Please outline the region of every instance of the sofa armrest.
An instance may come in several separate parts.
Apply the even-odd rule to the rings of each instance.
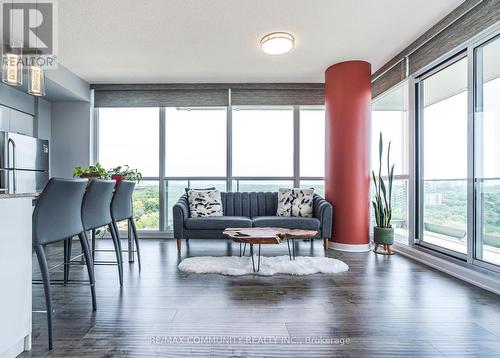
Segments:
[[[332,233],[333,217],[333,206],[327,201],[319,195],[315,195],[313,201],[313,216],[320,220],[321,234],[321,238],[330,238]]]
[[[184,223],[187,218],[189,218],[189,205],[186,193],[179,198],[179,199],[173,207],[173,218],[174,234],[174,238],[178,239],[182,239],[184,235],[183,236],[184,228]]]

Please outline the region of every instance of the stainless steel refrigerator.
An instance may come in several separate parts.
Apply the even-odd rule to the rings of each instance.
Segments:
[[[32,193],[42,191],[48,180],[49,176],[49,144],[47,140],[43,140],[28,136],[9,132],[0,132],[0,193]]]

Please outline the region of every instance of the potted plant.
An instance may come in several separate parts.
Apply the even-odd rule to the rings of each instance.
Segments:
[[[73,177],[77,177],[91,179],[97,178],[104,179],[108,177],[107,171],[98,163],[94,166],[83,167],[79,166],[74,169],[73,173]]]
[[[374,200],[372,201],[376,223],[374,230],[375,253],[392,254],[391,246],[394,242],[394,229],[391,224],[392,214],[392,193],[394,173],[394,164],[390,165],[390,158],[391,142],[389,142],[387,153],[387,185],[382,176],[383,139],[382,133],[380,133],[379,142],[379,166],[378,177],[375,176],[375,173],[372,169],[372,177],[375,189],[375,193]],[[379,245],[384,245],[385,252],[378,252]]]
[[[125,166],[118,166],[109,170],[108,173],[111,177],[111,179],[115,180],[115,188],[117,188],[122,180],[129,180],[136,181],[138,184],[142,178],[142,174],[136,169],[132,169],[127,165],[123,165]]]

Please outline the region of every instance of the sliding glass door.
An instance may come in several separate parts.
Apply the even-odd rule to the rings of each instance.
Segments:
[[[418,243],[427,247],[465,260],[469,263],[500,272],[500,39],[498,31],[464,45],[463,51],[415,77],[416,161],[416,238]]]
[[[420,131],[420,195],[419,199],[421,216],[420,225],[420,242],[438,248],[448,253],[463,255],[467,254],[467,212],[468,208],[467,195],[467,147],[468,139],[467,135],[468,121],[468,70],[467,57],[462,55],[442,65],[421,78],[419,83]]]
[[[475,74],[476,78],[475,85],[476,90],[475,97],[475,113],[474,117],[475,129],[475,171],[476,229],[475,252],[476,259],[491,264],[500,265],[500,37],[496,37],[475,49]]]

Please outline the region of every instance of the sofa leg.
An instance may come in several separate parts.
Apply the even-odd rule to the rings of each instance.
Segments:
[[[328,250],[328,239],[326,238],[324,238],[324,247],[325,251]]]
[[[177,249],[180,254],[181,251],[181,239],[177,239]]]

